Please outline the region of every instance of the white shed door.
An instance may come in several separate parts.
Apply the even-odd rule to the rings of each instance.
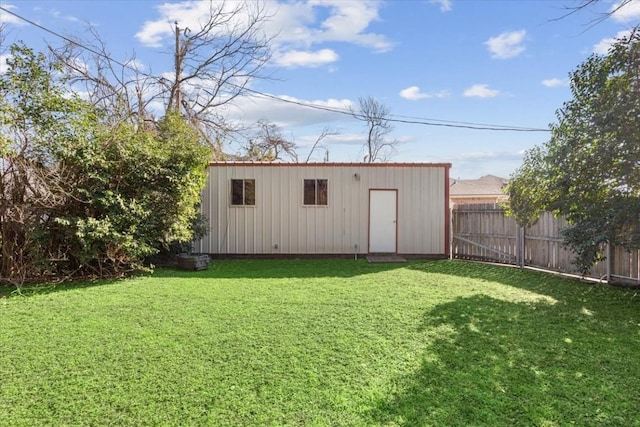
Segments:
[[[397,217],[397,190],[370,190],[369,218],[369,253],[396,253]]]

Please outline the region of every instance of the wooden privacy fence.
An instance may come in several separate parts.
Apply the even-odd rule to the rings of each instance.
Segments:
[[[542,214],[536,224],[530,227],[519,227],[513,217],[507,217],[503,208],[496,204],[467,204],[456,206],[452,212],[452,254],[453,258],[491,261],[523,266],[529,266],[566,273],[581,274],[573,263],[574,254],[563,245],[561,232],[567,225],[565,218],[557,218],[548,213]],[[592,267],[589,277],[616,282],[640,285],[640,251],[627,252],[623,247],[607,247],[606,252],[606,259]]]

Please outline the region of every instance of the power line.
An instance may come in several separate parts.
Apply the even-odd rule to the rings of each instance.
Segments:
[[[390,122],[409,124],[416,124],[434,126],[471,129],[478,130],[508,131],[525,132],[548,132],[548,129],[540,128],[533,128],[475,123],[423,118],[416,118],[401,116],[391,115]],[[272,99],[304,107],[316,109],[358,118],[365,118],[363,115],[349,110],[298,101],[291,100],[264,93],[253,89],[245,88],[245,90],[261,97]]]
[[[460,121],[448,120],[441,119],[425,118],[409,116],[397,115],[392,116],[404,119],[417,120],[426,120],[432,122],[436,122],[456,124],[476,126],[487,126],[501,128],[507,128],[527,130],[543,131],[547,131],[549,129],[535,128],[527,127],[513,126],[493,124],[481,123]]]
[[[420,118],[394,115],[390,115],[389,122],[430,126],[478,130],[501,131],[524,132],[547,132],[550,130],[543,128],[534,128],[514,126],[477,123],[426,118]],[[158,77],[141,71],[129,65],[115,59],[106,54],[67,37],[57,32],[45,27],[6,8],[0,6],[0,10],[10,14],[15,17],[61,39],[73,44],[83,49],[110,61],[122,67],[151,78],[162,80],[162,77]],[[228,85],[261,97],[295,105],[306,108],[315,109],[362,119],[367,117],[355,111],[333,107],[291,100],[283,98],[252,89],[240,86],[229,82]]]
[[[108,55],[91,47],[65,36],[55,31],[45,27],[29,19],[15,13],[10,10],[0,6],[0,10],[6,12],[23,21],[74,45],[116,64],[122,67],[133,71],[147,77],[161,81],[165,78],[156,76],[138,69],[128,64],[115,59]]]
[[[100,52],[88,46],[82,44],[61,34],[58,33],[39,24],[15,13],[10,10],[0,6],[0,10],[4,12],[8,13],[19,19],[32,25],[44,31],[62,39],[77,46],[94,54],[104,58],[112,62],[125,68],[136,70],[132,67],[110,57],[102,52]],[[149,77],[153,77],[152,75],[146,75]]]

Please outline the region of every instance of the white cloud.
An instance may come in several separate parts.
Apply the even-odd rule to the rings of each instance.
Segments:
[[[0,74],[3,74],[7,72],[8,70],[8,66],[7,61],[10,57],[11,56],[7,54],[3,54],[1,55],[0,56]]]
[[[85,62],[82,58],[78,57],[71,59],[70,63],[73,67],[75,70],[71,73],[79,75],[82,74],[87,74],[89,73],[91,68],[88,63]]]
[[[362,145],[364,141],[363,133],[339,133],[335,135],[330,135],[326,137],[321,141],[321,145],[325,146],[336,145]],[[315,143],[317,141],[318,135],[314,134],[315,135],[306,135],[296,138],[296,145],[303,148],[311,148]]]
[[[624,30],[618,32],[614,37],[602,39],[598,43],[593,46],[593,52],[597,54],[606,55],[608,52],[612,44],[614,44],[618,39],[625,38],[629,37],[631,33],[631,30]]]
[[[491,98],[497,96],[501,93],[498,90],[490,89],[487,84],[475,84],[465,90],[463,94],[466,97]]]
[[[569,86],[569,80],[567,79],[552,78],[550,79],[546,79],[542,81],[542,85],[552,88],[557,87],[565,87]]]
[[[484,44],[487,45],[488,49],[491,54],[492,58],[501,59],[506,59],[515,57],[524,52],[526,48],[523,44],[524,39],[526,35],[526,30],[518,30],[520,31],[504,32],[497,36],[489,38]]]
[[[143,27],[135,36],[142,44],[150,47],[157,48],[162,46],[162,39],[171,34],[172,25],[168,22],[154,21],[146,21]]]
[[[280,94],[277,99],[254,96],[242,96],[235,99],[233,105],[229,104],[221,107],[221,111],[229,120],[247,123],[252,123],[262,119],[266,119],[284,128],[321,124],[324,125],[329,122],[337,122],[343,120],[352,120],[350,115],[333,112],[328,110],[336,110],[348,112],[348,108],[354,105],[352,101],[347,99],[305,100]],[[318,107],[310,108],[308,104]]]
[[[299,67],[316,67],[335,62],[339,59],[338,53],[330,49],[323,49],[314,52],[294,50],[283,53],[277,53],[275,56],[274,61],[277,65],[290,68]]]
[[[73,16],[69,15],[62,15],[60,11],[56,10],[51,10],[51,15],[55,18],[64,20],[72,22],[79,22],[79,19]]]
[[[439,98],[444,98],[448,96],[448,94],[445,90],[434,94],[431,94],[422,92],[418,86],[411,86],[400,91],[399,94],[402,98],[409,100],[414,101],[422,99]]]
[[[363,1],[359,0],[311,0],[308,4],[314,7],[328,8],[329,17],[320,24],[321,30],[313,32],[314,38],[316,42],[338,41],[351,43],[372,48],[377,51],[383,52],[391,49],[392,45],[384,36],[375,33],[365,32],[371,23],[379,20],[379,10],[381,2],[374,0]]]
[[[415,100],[426,99],[431,98],[431,95],[421,92],[419,86],[411,86],[400,91],[399,95],[405,99],[411,100]]]
[[[231,33],[234,26],[246,24],[253,10],[251,2],[247,2],[247,13],[232,13],[236,9],[244,5],[237,2],[214,2],[190,0],[174,3],[163,3],[155,8],[160,15],[158,19],[144,22],[142,29],[135,36],[143,45],[154,47],[161,47],[164,41],[173,43],[175,26],[174,22],[178,22],[179,27],[194,32],[200,31],[209,19],[211,7],[215,9],[213,13],[219,16],[217,20],[218,26],[214,29],[220,34]],[[234,14],[230,19],[229,14]]]
[[[282,65],[279,61],[292,59],[291,66],[308,66],[315,67],[338,59],[337,52],[333,58],[329,49],[312,50],[312,46],[329,42],[349,43],[365,47],[378,52],[389,51],[394,45],[383,35],[367,31],[372,23],[379,20],[379,10],[381,2],[374,0],[311,0],[306,2],[264,2],[265,12],[268,17],[263,23],[262,29],[267,38],[273,38],[274,57],[278,65]],[[165,3],[157,7],[158,19],[146,21],[135,37],[145,46],[160,47],[165,43],[173,43],[174,21],[178,21],[181,28],[190,28],[192,32],[200,29],[209,15],[210,2],[189,0],[176,3]],[[231,27],[237,24],[241,26],[249,15],[240,13],[227,27],[218,28],[221,33],[229,32]],[[251,7],[252,2],[224,2],[225,12],[230,12],[234,8]]]
[[[430,0],[430,3],[435,4],[439,4],[440,6],[440,11],[443,12],[451,11],[452,9],[452,0]]]
[[[290,43],[303,47],[307,47],[311,46],[312,34],[312,26],[315,20],[315,13],[313,7],[307,3],[297,2],[290,2],[282,4],[275,2],[267,2],[266,6],[271,8],[267,13],[272,17],[264,23],[265,32],[276,36],[274,40],[275,44]]]
[[[145,69],[145,64],[134,58],[127,61],[126,64],[128,67],[132,68],[137,71],[144,71]]]
[[[640,1],[636,0],[632,0],[626,3],[620,2],[615,3],[610,10],[614,19],[619,22],[626,23],[635,20],[640,19]]]
[[[15,16],[9,13],[0,13],[0,24],[9,24],[19,26],[23,26],[28,24]],[[14,11],[17,7],[13,5],[7,4],[3,4],[2,7],[10,11]]]

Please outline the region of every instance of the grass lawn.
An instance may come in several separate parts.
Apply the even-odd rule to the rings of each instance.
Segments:
[[[355,260],[215,261],[207,272],[161,270],[150,276],[117,281],[46,287],[0,299],[0,426],[64,425],[370,426],[640,426],[640,296],[637,292],[511,268],[454,261],[415,261],[404,264],[373,264]]]

